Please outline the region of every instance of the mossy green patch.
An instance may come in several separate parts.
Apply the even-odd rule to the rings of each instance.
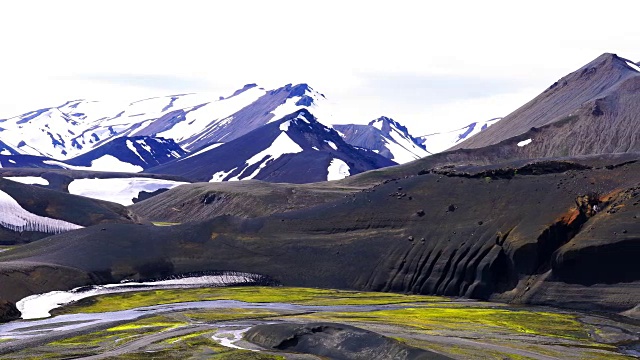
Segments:
[[[156,221],[151,223],[156,226],[172,226],[179,225],[182,223],[176,222],[168,222],[160,221]]]
[[[303,288],[279,287],[221,287],[215,288],[177,289],[145,291],[104,295],[82,300],[74,304],[61,309],[59,313],[80,313],[103,312],[123,310],[155,305],[195,301],[218,300],[235,300],[255,303],[278,302],[312,305],[367,305],[432,302],[437,301],[449,301],[442,297],[372,292],[364,292]]]
[[[214,332],[210,330],[206,330],[202,331],[196,332],[190,334],[174,337],[167,339],[166,339],[162,341],[167,344],[172,344],[177,342],[186,341],[187,341],[194,338],[207,335],[209,337],[213,336]]]
[[[343,322],[347,321],[382,323],[405,326],[427,331],[438,331],[445,330],[460,331],[489,332],[509,334],[520,333],[580,340],[590,340],[587,329],[572,315],[557,313],[507,309],[491,308],[459,307],[460,308],[430,306],[422,308],[409,308],[394,310],[386,310],[367,312],[349,312],[319,313],[301,316],[322,320]]]
[[[122,355],[117,358],[122,359],[127,359],[131,360],[155,358],[160,359],[170,359],[181,360],[187,358],[200,358],[228,360],[242,359],[265,360],[275,360],[286,359],[283,357],[243,350],[233,349],[225,347],[212,340],[211,335],[212,331],[202,331],[196,333],[174,337],[158,343],[153,344],[143,350],[145,352],[139,352]]]
[[[186,325],[188,323],[179,321],[163,316],[152,316],[154,317],[145,318],[121,325],[116,326],[100,331],[68,338],[50,343],[50,345],[57,346],[66,346],[101,347],[111,345],[121,345],[126,342],[134,340],[142,336]]]

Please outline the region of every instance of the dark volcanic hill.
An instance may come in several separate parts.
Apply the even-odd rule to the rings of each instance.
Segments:
[[[223,216],[206,221],[161,228],[148,225],[108,224],[103,231],[93,227],[53,236],[0,255],[0,273],[7,274],[18,264],[33,264],[22,270],[22,274],[56,272],[67,274],[69,280],[60,282],[68,288],[78,285],[79,280],[117,282],[123,279],[150,278],[204,270],[234,270],[265,274],[286,285],[420,293],[459,296],[519,303],[533,303],[616,311],[629,310],[637,305],[640,292],[640,273],[635,261],[640,254],[640,224],[637,220],[640,201],[640,164],[638,157],[621,163],[601,158],[572,161],[544,161],[506,168],[465,167],[463,172],[449,167],[388,181],[366,190],[315,207],[251,219]],[[25,294],[25,290],[42,291],[50,286],[36,286],[31,278],[8,276],[0,285],[0,294],[12,294],[11,301]]]
[[[303,109],[276,121],[263,126],[239,138],[203,152],[197,152],[183,159],[149,169],[150,173],[180,175],[196,181],[227,181],[255,179],[273,182],[305,183],[339,179],[368,170],[394,165],[394,162],[371,151],[354,147],[346,143],[335,130],[328,128],[317,121],[308,110]]]
[[[133,223],[141,221],[138,217],[121,205],[46,189],[40,187],[23,184],[0,178],[0,208],[2,212],[0,216],[0,244],[5,245],[30,242],[63,231],[67,231],[79,226],[83,227],[106,223]]]
[[[333,127],[340,132],[346,142],[354,146],[371,150],[398,163],[404,163],[418,159],[430,155],[420,143],[420,140],[414,137],[408,132],[407,128],[394,120],[390,118],[383,116],[364,125],[355,124],[335,125]]]
[[[474,149],[502,144],[499,150],[495,149],[495,158],[536,158],[640,151],[640,73],[637,65],[614,54],[605,53],[574,72],[560,79],[538,96],[486,130],[451,149]],[[530,139],[531,143],[524,143]]]
[[[366,187],[344,185],[341,181],[321,182],[309,184],[296,184],[274,183],[252,180],[245,180],[237,182],[195,183],[180,186],[141,202],[131,205],[129,209],[140,216],[151,221],[173,222],[177,223],[206,220],[222,215],[231,215],[243,217],[258,217],[310,207],[320,204],[334,201],[362,190]]]

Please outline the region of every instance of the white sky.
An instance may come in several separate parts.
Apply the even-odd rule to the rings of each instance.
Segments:
[[[95,1],[22,1],[0,1],[0,119],[43,107],[59,105],[69,99],[120,100],[189,92],[208,92],[227,95],[233,90],[253,82],[270,89],[286,84],[305,82],[326,95],[336,107],[336,121],[363,123],[384,114],[406,124],[415,135],[463,126],[473,121],[506,115],[563,76],[607,51],[640,62],[639,1],[480,1],[333,1],[238,1],[160,1]]]

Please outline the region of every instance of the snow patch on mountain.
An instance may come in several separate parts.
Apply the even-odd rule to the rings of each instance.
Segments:
[[[208,181],[210,182],[222,182],[228,175],[232,173],[238,169],[238,167],[235,167],[229,171],[220,171],[213,174],[211,180]],[[233,179],[228,180],[230,181],[239,181],[237,180],[239,179],[235,178]]]
[[[133,178],[76,179],[71,182],[68,187],[69,193],[97,199],[109,201],[121,204],[126,206],[133,204],[133,198],[136,198],[141,191],[152,192],[164,188],[169,189],[187,183],[177,181],[149,178],[135,177]]]
[[[530,137],[529,139],[522,141],[518,142],[517,145],[518,147],[522,147],[527,145],[531,143],[532,141],[532,140]]]
[[[289,130],[288,129],[291,123],[291,119],[280,124],[279,129],[280,130],[285,132]]]
[[[69,170],[81,170],[104,171],[128,172],[135,173],[143,171],[142,166],[135,165],[122,161],[111,155],[105,155],[92,161],[90,166],[77,166],[68,164],[60,161],[48,160],[43,161],[43,163],[51,165],[56,165]]]
[[[442,152],[475,135],[501,120],[503,118],[494,118],[484,121],[474,122],[462,128],[455,130],[446,132],[429,134],[419,137],[428,152],[432,154]]]
[[[40,216],[29,212],[20,206],[16,200],[4,191],[0,190],[0,226],[17,232],[30,231],[49,233],[54,234],[81,228],[82,226],[61,220]]]
[[[350,174],[350,168],[344,161],[340,159],[335,158],[331,160],[331,161],[328,167],[328,171],[327,180],[330,181],[335,180],[339,180],[348,177]]]
[[[229,180],[238,180],[242,178],[243,180],[252,179],[263,169],[266,167],[269,162],[277,159],[283,155],[299,153],[304,150],[283,131],[273,142],[268,148],[254,155],[246,161],[246,167],[236,176]],[[244,173],[249,168],[257,163],[261,164],[249,176],[245,176]]]
[[[627,61],[627,65],[631,67],[633,69],[639,72],[640,72],[640,66],[639,66],[634,63],[630,61]]]
[[[188,156],[178,160],[179,161],[181,161],[192,157],[208,151],[216,148],[222,145],[224,145],[224,143],[214,143],[199,150],[189,155]]]
[[[144,161],[144,158],[139,154],[132,141],[130,140],[126,140],[126,143],[127,147],[143,161]]]

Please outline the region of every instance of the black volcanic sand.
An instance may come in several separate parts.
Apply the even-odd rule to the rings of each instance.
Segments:
[[[460,155],[464,152],[459,151],[454,153],[440,153],[406,164],[366,172],[348,177],[342,180],[307,184],[295,184],[273,183],[251,180],[239,182],[197,183],[176,187],[144,201],[132,205],[128,208],[141,217],[152,221],[178,223],[204,220],[223,215],[230,215],[244,217],[258,217],[316,206],[320,204],[336,201],[387,182],[431,172],[444,175],[477,178],[487,177],[509,179],[515,174],[525,174],[532,175],[550,173],[559,173],[574,169],[603,169],[607,167],[620,166],[640,159],[640,153],[628,153],[588,156],[568,157],[553,159],[530,159],[506,161],[496,164],[489,164],[489,158],[469,164],[470,158]],[[450,165],[457,162],[462,164]]]
[[[272,183],[253,180],[246,180],[238,182],[204,183],[189,184],[174,188],[144,201],[139,202],[129,207],[132,212],[152,221],[171,222],[180,223],[206,220],[222,215],[231,215],[243,217],[257,217],[301,209],[324,203],[336,201],[364,189],[362,186],[344,186],[337,182],[327,182],[308,184],[294,184]]]
[[[79,272],[83,277],[57,281],[61,289],[70,289],[86,278],[86,283],[158,277],[190,272],[225,270],[264,274],[285,285],[462,296],[516,303],[529,303],[620,312],[635,307],[640,297],[640,268],[634,265],[640,250],[639,194],[640,164],[631,162],[617,167],[534,175],[517,175],[511,178],[472,178],[431,173],[395,180],[316,207],[252,219],[222,216],[207,221],[164,227],[145,225],[109,224],[53,236],[0,255],[0,275],[13,280],[0,282],[0,295],[15,302],[27,291],[37,293],[52,289],[28,275],[16,282],[7,261],[29,261]],[[585,194],[600,193],[601,211],[589,215],[588,206],[578,205]]]
[[[309,323],[305,324],[291,323],[258,325],[250,329],[245,335],[245,339],[264,348],[268,349],[311,354],[333,359],[358,360],[381,359],[379,360],[394,359],[398,360],[407,359],[425,359],[441,360],[452,359],[446,356],[425,350],[412,347],[395,340],[367,330],[352,326],[334,323]]]

